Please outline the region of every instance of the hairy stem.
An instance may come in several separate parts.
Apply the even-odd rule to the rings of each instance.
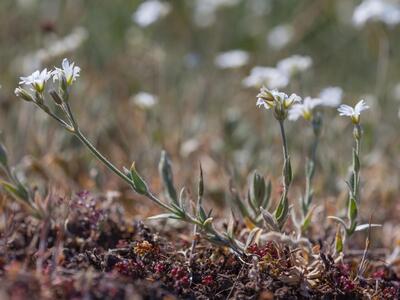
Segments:
[[[284,161],[284,165],[285,167],[286,166],[290,163],[289,158],[287,140],[283,121],[279,121],[280,128],[282,140],[283,150]],[[283,183],[284,189],[283,193],[284,197],[283,198],[285,199],[288,193],[289,187],[289,183],[287,171],[284,167],[283,172]]]

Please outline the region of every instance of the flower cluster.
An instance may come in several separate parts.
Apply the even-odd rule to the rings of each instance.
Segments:
[[[54,81],[58,81],[66,87],[70,86],[76,79],[80,74],[80,68],[73,63],[74,62],[70,63],[66,57],[62,62],[62,67],[60,68],[55,67],[54,71],[48,71],[46,67],[43,71],[34,71],[31,75],[24,77],[20,77],[19,87],[15,88],[15,94],[25,100],[30,101],[40,101],[46,86],[47,81],[52,77]],[[23,88],[23,85],[30,86],[31,90],[36,94],[33,97],[27,90]]]
[[[294,94],[288,95],[282,92],[275,90],[270,90],[263,86],[257,96],[257,101],[256,105],[259,107],[262,106],[266,109],[274,109],[274,113],[276,118],[280,120],[284,120],[287,117],[288,111],[295,103],[300,103],[301,99],[298,95]]]

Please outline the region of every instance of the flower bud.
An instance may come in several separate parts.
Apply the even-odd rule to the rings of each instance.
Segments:
[[[62,105],[62,101],[63,102],[61,98],[55,90],[52,90],[49,92],[52,98],[57,105]]]
[[[26,101],[30,102],[34,101],[32,96],[24,89],[20,87],[17,87],[14,91],[15,95]]]

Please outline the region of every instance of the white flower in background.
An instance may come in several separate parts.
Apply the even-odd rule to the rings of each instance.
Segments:
[[[286,74],[289,76],[292,76],[305,71],[309,69],[312,65],[312,59],[308,56],[294,55],[287,58],[280,60],[277,64],[277,69]]]
[[[70,63],[67,58],[64,58],[62,62],[62,69],[56,67],[54,71],[52,72],[53,76],[53,80],[61,80],[64,76],[67,84],[67,85],[71,85],[76,79],[76,78],[80,76],[80,67],[76,66],[74,62]]]
[[[258,88],[264,85],[271,89],[277,89],[286,87],[289,83],[289,78],[286,74],[275,68],[257,66],[252,68],[248,77],[244,78],[242,82],[244,86],[249,87],[256,87]]]
[[[31,85],[35,91],[36,90],[39,94],[40,93],[44,92],[45,84],[51,76],[51,72],[47,71],[47,68],[46,68],[40,72],[38,70],[34,72],[30,75],[26,77],[20,77],[20,81],[19,84]]]
[[[293,104],[301,102],[301,98],[295,94],[294,93],[289,96],[286,94],[277,90],[271,90],[263,86],[260,90],[259,94],[257,96],[257,100],[256,105],[259,107],[263,106],[265,109],[269,109],[274,107],[278,105],[285,109],[285,110],[290,108]]]
[[[349,116],[354,124],[358,124],[360,121],[360,116],[361,112],[367,109],[369,109],[369,106],[367,106],[364,100],[360,100],[356,105],[354,108],[350,106],[343,104],[338,108],[339,115],[342,116]]]
[[[14,69],[18,72],[24,73],[24,74],[33,72],[35,70],[42,68],[43,64],[53,59],[74,51],[81,46],[88,36],[88,33],[86,29],[82,27],[77,27],[72,30],[72,32],[64,37],[60,38],[51,39],[47,41],[45,47],[37,50],[33,52],[27,54],[23,56],[18,56],[12,63]]]
[[[338,87],[327,87],[320,92],[319,97],[321,101],[321,105],[332,107],[336,107],[340,105],[342,101],[343,93],[343,92],[342,88]]]
[[[400,23],[400,5],[394,1],[382,0],[364,0],[360,5],[356,7],[353,13],[353,24],[357,27],[362,27],[368,22],[372,21],[374,22],[379,21],[384,23],[387,25],[392,26],[396,25]]]
[[[268,33],[267,40],[268,44],[271,48],[275,50],[279,50],[285,47],[292,39],[294,35],[294,31],[292,26],[288,24],[282,24],[284,25],[279,25],[271,29],[272,30]]]
[[[221,53],[216,56],[214,61],[216,66],[222,69],[233,68],[238,68],[243,66],[247,64],[249,60],[249,56],[248,52],[241,50],[233,50]]]
[[[132,20],[137,24],[142,27],[146,27],[156,22],[156,21],[169,14],[171,10],[171,7],[169,3],[156,0],[149,0],[140,4],[136,11],[132,14]]]
[[[42,49],[46,54],[49,58],[56,57],[60,56],[66,53],[71,52],[75,50],[82,45],[82,44],[88,37],[88,31],[83,27],[76,27],[71,33],[60,39],[51,42],[46,49]]]
[[[310,121],[312,118],[312,112],[315,107],[321,104],[321,99],[317,98],[306,97],[303,101],[302,103],[297,103],[293,104],[291,109],[289,110],[288,119],[292,121],[295,121],[302,117],[307,121]]]
[[[393,88],[391,93],[393,98],[399,101],[400,101],[400,83],[397,83]]]
[[[228,7],[236,5],[241,1],[239,0],[196,0],[194,3],[194,17],[193,17],[195,24],[199,27],[207,27],[213,24],[216,20],[216,16],[217,10],[223,7]]]
[[[145,92],[139,92],[131,97],[130,101],[134,104],[143,109],[149,109],[156,105],[158,102],[158,97],[152,94]]]

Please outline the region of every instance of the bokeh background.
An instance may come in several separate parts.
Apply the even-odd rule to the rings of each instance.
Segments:
[[[204,169],[208,206],[229,207],[229,183],[230,179],[244,193],[248,174],[255,168],[272,180],[275,193],[279,192],[282,159],[280,138],[277,123],[269,112],[255,107],[257,88],[244,86],[243,81],[254,66],[275,67],[278,61],[295,54],[312,57],[312,66],[294,79],[282,90],[302,96],[318,96],[321,90],[332,85],[343,88],[343,102],[352,105],[363,97],[371,108],[361,117],[365,133],[362,148],[362,214],[367,221],[372,213],[374,222],[385,222],[386,246],[393,247],[393,236],[400,232],[395,223],[400,214],[400,139],[399,134],[400,74],[400,26],[371,22],[356,27],[353,18],[354,10],[361,1],[341,0],[182,0],[161,1],[160,15],[139,11],[143,1],[23,0],[1,0],[0,6],[0,128],[12,161],[25,181],[46,193],[52,186],[69,194],[85,189],[105,193],[116,190],[136,214],[149,215],[153,206],[141,199],[94,159],[79,142],[33,106],[17,99],[13,92],[21,76],[27,75],[37,69],[59,65],[66,56],[82,68],[81,76],[73,87],[71,102],[83,131],[103,153],[119,166],[129,166],[133,160],[156,192],[161,190],[157,167],[161,150],[165,148],[173,160],[176,186],[185,186],[195,191],[200,161]],[[344,207],[347,193],[345,183],[351,162],[352,128],[350,121],[339,116],[335,109],[323,109],[324,121],[322,138],[318,154],[315,201],[333,212]],[[313,135],[308,123],[301,121],[286,123],[295,179],[291,194],[293,202],[302,194],[304,183],[304,162]],[[245,58],[237,65],[225,65],[217,60],[218,54],[235,49],[243,50]]]

